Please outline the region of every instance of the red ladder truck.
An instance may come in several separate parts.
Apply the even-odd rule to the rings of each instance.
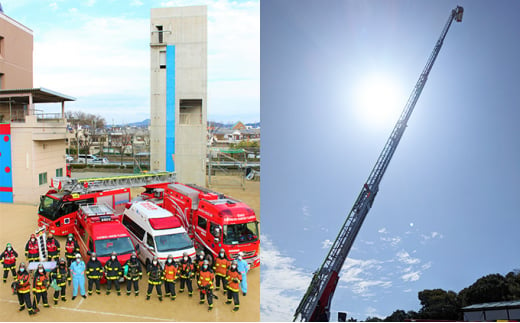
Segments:
[[[44,195],[40,196],[40,203],[38,209],[38,226],[45,226],[47,231],[59,236],[63,236],[73,232],[75,224],[76,216],[79,206],[83,204],[103,204],[108,206],[113,209],[116,214],[120,214],[124,211],[126,204],[130,201],[131,197],[130,188],[135,187],[162,187],[170,183],[175,182],[176,176],[174,172],[158,172],[152,173],[122,176],[99,178],[90,178],[80,179],[65,177],[56,177],[51,180],[51,189]]]

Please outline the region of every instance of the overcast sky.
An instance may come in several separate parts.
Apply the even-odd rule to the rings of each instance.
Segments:
[[[208,120],[228,122],[237,121],[258,123],[260,111],[259,20],[259,0],[234,1],[230,0],[179,0],[171,1],[149,0],[1,0],[4,13],[33,30],[34,40],[34,87],[43,87],[78,98],[76,102],[66,103],[66,109],[102,115],[108,124],[139,121],[149,118],[150,110],[150,48],[150,8],[208,4]],[[37,109],[61,110],[58,105],[45,106],[39,105]]]
[[[377,159],[456,2],[450,1],[329,1],[291,0],[261,0],[261,81],[262,159],[261,203],[262,213],[262,247],[261,312],[263,320],[290,320],[310,281],[312,274],[321,264]],[[520,22],[520,1],[468,1],[460,0],[465,11],[462,23],[453,23],[399,146],[380,185],[380,190],[343,268],[332,306],[332,319],[337,320],[337,310],[361,320],[373,316],[386,317],[397,309],[419,311],[418,291],[439,288],[458,292],[482,276],[495,273],[505,274],[520,266],[516,251],[519,241],[520,94],[518,90]]]

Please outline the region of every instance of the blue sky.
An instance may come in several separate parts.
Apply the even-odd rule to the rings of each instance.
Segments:
[[[33,30],[34,42],[34,86],[46,88],[75,97],[77,101],[66,105],[66,110],[81,111],[102,115],[108,124],[139,121],[149,118],[150,105],[149,90],[150,85],[149,22],[151,8],[190,5],[208,5],[208,120],[227,122],[237,121],[258,122],[260,113],[260,97],[259,0],[234,1],[230,0],[181,0],[171,1],[149,0],[86,0],[82,1],[64,0],[1,0],[4,13]],[[60,107],[51,105],[42,108],[59,111]]]
[[[463,21],[452,25],[399,146],[380,185],[380,190],[346,261],[333,301],[331,318],[337,320],[337,310],[361,320],[369,316],[385,317],[397,309],[419,311],[418,291],[439,288],[458,292],[482,276],[494,273],[504,274],[520,266],[516,248],[520,243],[519,226],[520,104],[518,51],[520,3],[515,1],[329,1],[261,0],[261,82],[262,166],[261,197],[263,243],[262,247],[261,310],[263,320],[290,320],[315,271],[321,264],[379,155],[453,8],[458,4],[465,8]]]

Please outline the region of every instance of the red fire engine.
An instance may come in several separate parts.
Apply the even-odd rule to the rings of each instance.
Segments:
[[[128,232],[121,222],[121,215],[115,215],[112,209],[105,205],[80,205],[77,216],[77,224],[74,228],[74,234],[78,242],[83,259],[87,262],[90,257],[91,252],[95,252],[98,260],[104,265],[109,259],[112,252],[116,252],[118,256],[118,261],[123,265],[131,256],[135,249]],[[103,278],[102,283],[106,280]]]
[[[38,226],[46,226],[46,231],[61,236],[74,232],[75,218],[80,204],[104,204],[112,208],[116,214],[120,214],[124,211],[126,203],[130,202],[130,188],[143,186],[148,187],[162,186],[175,181],[175,173],[169,172],[160,172],[134,175],[100,178],[94,178],[80,179],[65,177],[56,177],[51,180],[51,189],[44,195],[40,196],[40,204],[38,210]]]
[[[242,202],[199,186],[175,183],[167,186],[164,196],[164,208],[178,216],[191,237],[200,249],[205,249],[206,253],[216,257],[222,247],[231,258],[236,258],[239,252],[243,252],[243,257],[253,268],[260,265],[259,252],[258,222],[254,212],[249,206]]]

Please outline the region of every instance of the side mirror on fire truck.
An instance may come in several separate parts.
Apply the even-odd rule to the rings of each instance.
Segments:
[[[140,254],[140,247],[139,249],[140,245],[138,244],[135,246],[136,254]]]

